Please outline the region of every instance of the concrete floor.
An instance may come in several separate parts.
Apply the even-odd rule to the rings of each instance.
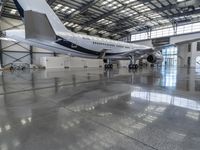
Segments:
[[[5,72],[0,77],[0,150],[102,150],[200,150],[200,74],[193,69],[181,68],[177,69],[171,68],[164,68],[162,69],[145,69],[134,72],[130,72],[126,69],[107,71],[96,69],[78,70],[53,70],[45,71]]]

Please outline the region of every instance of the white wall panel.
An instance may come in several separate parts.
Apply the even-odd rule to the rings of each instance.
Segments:
[[[48,54],[44,54],[34,53],[33,56],[33,64],[38,65],[40,65],[40,59],[43,57],[51,57],[54,55]]]
[[[50,69],[54,68],[61,69],[65,67],[64,62],[64,58],[60,57],[42,57],[40,60],[40,64],[46,68],[46,69]]]
[[[63,56],[65,57],[64,62],[66,68],[70,68],[71,66],[71,57],[67,56]]]
[[[130,62],[129,60],[120,60],[119,63],[120,67],[129,67],[127,66],[131,63]]]
[[[86,60],[82,58],[72,57],[70,63],[70,67],[73,68],[83,68],[87,65]]]
[[[104,63],[103,60],[99,59],[99,67],[104,67]]]
[[[98,59],[85,59],[86,63],[86,66],[90,68],[91,67],[99,67],[100,65],[100,63]]]
[[[64,56],[66,57],[44,57],[40,58],[40,65],[43,66],[48,69],[53,68],[82,68],[86,67],[91,68],[97,68],[104,65],[103,62],[103,60],[95,59],[86,59],[74,57]]]

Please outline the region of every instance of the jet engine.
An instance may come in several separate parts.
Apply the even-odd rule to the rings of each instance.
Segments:
[[[163,57],[161,53],[162,52],[155,52],[153,53],[148,55],[147,57],[147,61],[150,63],[155,64],[159,64],[163,62]]]

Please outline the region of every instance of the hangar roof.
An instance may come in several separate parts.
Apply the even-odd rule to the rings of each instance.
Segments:
[[[196,22],[200,20],[200,4],[199,0],[47,0],[48,2],[66,26],[68,28],[76,32],[83,32],[88,34],[111,38],[114,39],[118,39],[127,35],[134,32],[150,30],[154,28],[163,26],[185,24],[193,22]],[[19,19],[19,15],[12,0],[2,0],[4,1],[2,10],[1,11],[2,16],[6,17]]]

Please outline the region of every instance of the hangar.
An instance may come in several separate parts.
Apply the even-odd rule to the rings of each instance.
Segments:
[[[81,149],[102,150],[106,149],[145,150],[199,150],[200,144],[200,41],[200,2],[196,0],[72,0],[0,0],[0,63],[1,67],[0,76],[0,150],[56,150],[77,150]]]

